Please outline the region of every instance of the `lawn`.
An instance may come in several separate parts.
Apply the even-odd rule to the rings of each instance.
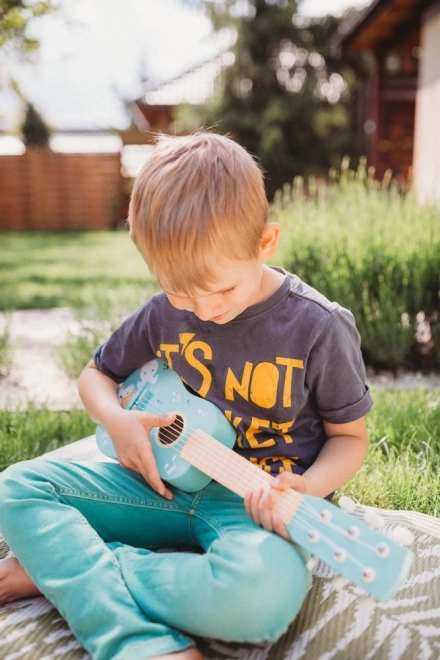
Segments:
[[[421,388],[414,390],[373,391],[374,405],[367,418],[370,442],[368,457],[359,473],[343,487],[343,492],[368,505],[392,509],[413,510],[440,517],[440,389],[429,390]]]
[[[47,308],[67,306],[76,308],[96,304],[107,299],[121,299],[137,301],[150,295],[157,287],[142,258],[125,231],[112,232],[79,232],[75,233],[43,232],[4,232],[0,234],[0,310]]]

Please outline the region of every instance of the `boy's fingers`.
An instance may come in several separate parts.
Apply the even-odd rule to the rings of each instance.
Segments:
[[[173,496],[171,492],[165,485],[161,479],[158,472],[151,469],[151,465],[146,468],[142,465],[142,469],[139,471],[145,480],[151,487],[154,490],[160,495],[168,499],[173,499]]]
[[[164,484],[160,476],[152,450],[149,442],[147,442],[143,448],[139,451],[139,465],[138,467],[140,472],[149,485],[159,494],[167,499],[172,499],[172,493]]]
[[[280,490],[285,490],[292,487],[295,482],[296,475],[291,473],[285,472],[277,475],[274,479],[272,483],[273,487]]]
[[[292,542],[291,538],[287,531],[285,524],[280,514],[276,510],[273,514],[272,519],[273,527],[273,531],[283,538],[290,542]]]
[[[269,491],[262,488],[256,491],[247,493],[245,497],[245,505],[248,515],[258,524],[268,530],[274,532],[286,540],[292,542],[286,528],[285,523],[280,513],[274,507],[274,503]]]
[[[258,508],[257,499],[257,494],[251,491],[246,494],[245,499],[245,507],[248,514],[256,524],[260,524],[259,512]]]
[[[168,499],[173,499],[172,492],[167,488],[161,479],[158,471],[149,436],[150,431],[154,428],[170,426],[175,419],[176,415],[172,413],[160,415],[155,415],[147,412],[137,411],[129,411],[136,416],[139,424],[136,440],[132,446],[130,452],[124,452],[125,448],[123,445],[118,455],[119,461],[123,466],[136,471],[141,474],[147,483],[160,495]]]
[[[292,488],[298,492],[302,493],[305,492],[305,481],[304,477],[293,473],[285,472],[278,475],[273,479],[272,483],[272,487],[278,490],[286,490]]]
[[[273,507],[273,502],[269,491],[264,490],[260,497],[259,504],[259,512],[261,524],[264,528],[270,531],[273,531],[273,523],[272,519]]]
[[[271,517],[273,504],[271,499],[270,492],[261,488],[256,491],[250,492],[245,496],[245,505],[248,515],[258,524],[271,531],[272,529],[272,521]]]
[[[165,414],[161,415],[157,415],[149,413],[144,413],[144,417],[142,420],[143,425],[148,429],[157,427],[161,427],[168,426],[174,422],[176,418],[176,414],[174,413]]]

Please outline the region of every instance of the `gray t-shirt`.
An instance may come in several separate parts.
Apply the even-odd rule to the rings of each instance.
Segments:
[[[198,319],[193,313],[173,308],[164,293],[159,293],[126,320],[95,353],[96,367],[119,383],[146,362],[156,357],[164,358],[173,370],[178,373],[188,386],[221,409],[237,430],[235,451],[274,475],[285,470],[302,474],[315,460],[325,441],[323,420],[336,424],[347,423],[364,416],[371,408],[372,402],[365,380],[365,370],[360,350],[360,340],[352,314],[337,304],[331,302],[296,276],[285,272],[286,277],[279,289],[266,300],[248,308],[233,320],[223,325]]]

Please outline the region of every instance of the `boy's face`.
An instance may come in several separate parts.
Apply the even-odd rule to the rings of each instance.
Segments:
[[[196,290],[191,296],[179,291],[168,291],[165,286],[165,292],[172,306],[177,309],[190,311],[202,320],[220,324],[228,323],[249,307],[265,299],[269,293],[268,289],[269,269],[263,265],[260,259],[246,260],[233,260],[225,258],[215,258],[214,280],[204,287]]]

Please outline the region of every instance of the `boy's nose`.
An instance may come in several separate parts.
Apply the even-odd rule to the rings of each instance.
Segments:
[[[221,313],[220,305],[219,301],[214,298],[209,297],[194,299],[193,302],[193,310],[195,315],[203,321],[207,321]]]

